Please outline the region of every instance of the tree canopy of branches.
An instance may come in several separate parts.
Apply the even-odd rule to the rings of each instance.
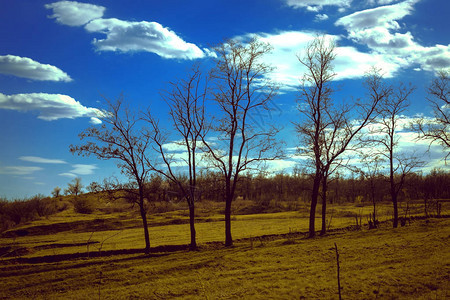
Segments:
[[[325,219],[326,209],[326,197],[328,177],[343,163],[342,154],[348,150],[350,144],[357,134],[372,121],[375,114],[375,109],[381,99],[385,97],[387,92],[380,84],[377,74],[368,74],[366,82],[370,95],[368,101],[337,105],[333,99],[334,88],[332,82],[336,75],[333,68],[333,62],[336,56],[334,42],[326,37],[316,37],[306,48],[303,56],[298,55],[298,60],[306,69],[300,89],[300,93],[298,101],[298,107],[302,120],[294,124],[300,140],[300,153],[311,159],[314,170],[309,226],[309,237],[315,236],[315,216],[320,187],[322,182],[322,234],[326,233],[326,223]]]
[[[187,157],[180,158],[176,159],[173,154],[163,148],[168,141],[169,134],[163,132],[159,127],[158,123],[148,111],[145,120],[151,125],[152,131],[151,139],[154,143],[154,149],[159,155],[165,168],[160,168],[154,167],[154,170],[175,184],[187,202],[189,209],[191,238],[190,249],[194,251],[197,247],[196,241],[195,220],[195,203],[199,193],[197,186],[197,160],[200,149],[202,137],[204,137],[207,131],[207,127],[205,123],[205,101],[207,84],[202,82],[202,74],[198,66],[195,66],[192,71],[188,76],[188,79],[170,83],[171,89],[162,94],[164,99],[169,107],[169,114],[171,118],[173,127],[177,135],[175,144],[179,145],[186,151]],[[182,166],[187,167],[187,176],[184,176],[181,172],[177,173],[175,168]]]
[[[70,151],[79,155],[86,156],[92,155],[100,159],[112,159],[116,161],[123,174],[127,176],[131,181],[131,186],[126,187],[128,193],[134,194],[134,202],[138,204],[144,228],[145,244],[145,252],[149,254],[150,248],[150,242],[147,221],[145,202],[145,184],[148,178],[151,169],[148,165],[147,151],[151,141],[150,136],[145,128],[138,126],[139,118],[131,111],[123,106],[123,98],[121,95],[116,102],[112,102],[106,99],[107,109],[103,111],[102,120],[103,124],[100,126],[93,126],[88,128],[79,134],[80,140],[87,140],[83,145],[70,145]]]
[[[428,88],[428,95],[427,99],[433,109],[434,119],[428,120],[421,118],[411,126],[420,134],[419,138],[429,140],[431,145],[433,143],[437,143],[441,145],[447,153],[445,157],[445,162],[450,155],[450,102],[449,98],[450,92],[449,78],[450,70],[440,70]]]
[[[65,194],[68,195],[72,195],[77,196],[82,192],[83,186],[81,183],[81,178],[77,177],[76,176],[69,184],[68,182],[68,186],[65,190]],[[59,191],[58,194],[59,196]],[[55,197],[57,197],[56,195]]]
[[[57,186],[52,190],[52,192],[51,193],[53,197],[58,198],[60,196],[61,192],[61,188]]]
[[[213,166],[218,169],[223,177],[224,186],[225,214],[225,246],[232,246],[233,242],[231,231],[231,206],[239,179],[241,173],[266,161],[281,157],[281,149],[275,139],[278,129],[267,124],[266,128],[259,128],[252,118],[252,114],[256,114],[270,109],[270,103],[277,93],[277,87],[265,78],[273,69],[261,60],[263,56],[271,51],[271,46],[254,39],[245,45],[233,40],[229,40],[214,49],[217,54],[216,67],[211,71],[212,91],[213,100],[217,104],[218,116],[214,121],[215,125],[210,129],[217,134],[215,140],[203,138],[203,142],[206,148],[206,152]]]

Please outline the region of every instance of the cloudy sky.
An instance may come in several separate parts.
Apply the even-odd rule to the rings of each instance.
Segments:
[[[317,33],[331,35],[338,44],[335,66],[340,91],[336,96],[345,99],[365,97],[362,87],[363,74],[373,65],[382,68],[387,80],[410,82],[418,88],[410,99],[411,105],[403,117],[405,121],[420,114],[431,117],[431,109],[425,101],[425,88],[432,78],[435,70],[450,67],[450,38],[449,29],[450,2],[446,0],[408,0],[404,1],[382,0],[234,0],[96,1],[85,2],[65,1],[54,2],[37,0],[0,0],[0,196],[10,198],[31,196],[38,193],[49,195],[55,186],[66,187],[68,182],[75,177],[81,177],[85,185],[120,173],[113,163],[75,156],[69,153],[69,145],[79,143],[78,134],[88,126],[101,124],[98,114],[103,97],[115,100],[122,92],[128,104],[137,108],[144,108],[150,105],[163,124],[167,121],[167,110],[158,92],[168,87],[167,83],[182,77],[193,63],[211,64],[214,54],[211,48],[229,37],[244,41],[254,35],[271,44],[275,50],[265,60],[277,69],[270,77],[281,84],[280,96],[275,99],[272,114],[258,117],[284,125],[281,137],[287,141],[287,153],[293,157],[275,162],[271,167],[275,171],[288,170],[296,163],[294,131],[291,122],[299,118],[295,110],[296,88],[304,71],[295,57]],[[446,155],[440,147],[432,147],[429,153],[423,155],[429,162],[428,168],[438,167],[447,168],[441,159]],[[413,135],[404,130],[401,135],[404,148],[426,151],[426,143],[412,143]]]

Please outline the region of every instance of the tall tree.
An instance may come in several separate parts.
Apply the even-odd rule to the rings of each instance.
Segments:
[[[266,161],[281,157],[281,149],[275,139],[279,129],[267,123],[265,128],[261,128],[260,124],[256,122],[255,116],[271,109],[271,102],[277,93],[277,87],[265,77],[271,72],[272,68],[262,61],[263,56],[271,51],[270,46],[255,39],[244,45],[232,39],[215,48],[217,56],[215,68],[211,71],[212,89],[212,96],[218,110],[217,117],[214,121],[216,125],[211,128],[217,135],[214,140],[203,138],[203,142],[206,148],[206,152],[213,166],[219,169],[224,183],[223,191],[225,206],[225,246],[232,246],[233,242],[231,231],[231,207],[235,194],[236,189],[241,173]]]
[[[419,133],[419,138],[429,140],[431,145],[433,143],[438,143],[446,150],[445,162],[450,155],[450,91],[449,77],[450,71],[446,70],[442,70],[437,73],[436,79],[435,77],[427,90],[428,95],[427,99],[431,106],[432,106],[434,118],[430,119],[421,118],[411,126]]]
[[[380,117],[376,126],[371,130],[369,140],[377,144],[381,145],[381,150],[377,152],[385,158],[389,165],[388,171],[389,175],[390,196],[393,203],[394,215],[393,226],[395,229],[398,225],[398,196],[404,184],[406,176],[416,168],[425,164],[414,153],[408,154],[404,152],[399,152],[399,137],[398,133],[402,130],[402,120],[403,114],[407,109],[409,105],[408,98],[414,90],[414,87],[401,84],[396,87],[391,87],[389,95],[383,99],[378,109]]]
[[[148,255],[150,251],[150,243],[147,220],[147,211],[145,203],[145,183],[147,182],[151,169],[147,163],[148,159],[147,154],[151,141],[148,131],[143,127],[139,127],[139,118],[130,110],[123,106],[123,98],[121,95],[118,100],[113,102],[106,100],[107,109],[103,111],[101,118],[103,123],[101,126],[91,126],[79,134],[80,140],[87,140],[83,145],[70,145],[70,151],[79,155],[86,156],[92,155],[100,159],[112,159],[116,161],[123,174],[127,176],[131,181],[129,184],[123,186],[128,194],[132,193],[134,202],[138,205],[143,224],[145,243],[145,251]]]
[[[159,155],[163,162],[164,168],[153,167],[155,171],[161,174],[176,185],[187,202],[189,208],[191,240],[190,245],[191,250],[197,249],[195,225],[195,203],[199,195],[197,183],[197,159],[200,152],[201,141],[207,132],[208,128],[205,123],[205,112],[206,82],[203,82],[201,72],[198,66],[195,66],[189,75],[187,80],[182,80],[170,83],[171,89],[162,94],[164,99],[169,107],[169,114],[172,120],[172,124],[177,134],[176,140],[174,143],[182,147],[186,153],[186,157],[176,159],[165,148],[169,135],[162,132],[156,119],[148,112],[144,120],[150,123],[152,129],[153,129],[151,138],[154,142],[154,149]],[[187,168],[187,177],[180,172],[177,173],[174,168],[181,166]]]
[[[335,58],[335,43],[325,36],[315,38],[306,48],[303,56],[298,55],[298,60],[306,69],[300,88],[300,95],[298,101],[298,110],[303,119],[295,124],[300,141],[299,152],[310,158],[314,167],[309,226],[309,237],[315,237],[315,218],[317,202],[320,192],[321,182],[323,187],[322,234],[326,232],[325,220],[326,208],[326,191],[328,178],[335,168],[343,163],[342,154],[348,150],[351,142],[373,119],[376,112],[375,108],[388,92],[380,83],[380,79],[377,73],[373,72],[367,76],[366,86],[369,90],[369,99],[363,102],[357,101],[352,104],[337,105],[333,99],[334,88],[332,82],[336,75],[332,64]]]

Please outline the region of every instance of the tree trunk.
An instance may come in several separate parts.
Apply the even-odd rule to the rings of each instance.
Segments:
[[[373,206],[373,222],[374,222],[373,224],[374,228],[377,228],[376,210],[376,206],[375,193],[375,188],[372,184],[371,189],[371,194]]]
[[[322,180],[322,224],[321,235],[325,235],[326,233],[326,213],[327,197],[326,192],[327,194],[327,179],[325,176]]]
[[[394,210],[394,217],[393,224],[393,228],[397,228],[398,226],[398,206],[397,195],[394,190],[394,192],[392,194],[392,198]]]
[[[195,221],[195,206],[193,200],[192,203],[188,203],[189,205],[190,226],[190,228],[191,240],[189,249],[192,251],[195,250],[197,250],[196,238]]]
[[[143,224],[145,240],[145,253],[148,254],[150,253],[150,244],[148,226],[147,221],[146,212],[144,208],[144,203],[143,199],[140,199],[139,202],[140,212]]]
[[[393,151],[391,147],[390,152],[390,191],[394,209],[394,213],[393,228],[397,228],[398,226],[398,212],[397,195],[395,185],[394,171],[393,162],[394,158],[393,157]],[[391,135],[391,145],[393,145],[393,138]]]
[[[315,216],[317,203],[318,199],[320,183],[321,179],[320,174],[316,173],[314,180],[312,194],[310,211],[309,230],[309,238],[311,238],[315,236]]]
[[[225,201],[226,203],[225,210],[225,245],[226,247],[230,247],[234,244],[233,243],[231,232],[231,204],[232,200],[231,196],[227,194]]]

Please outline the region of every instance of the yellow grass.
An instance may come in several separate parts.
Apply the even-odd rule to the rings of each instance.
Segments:
[[[288,243],[285,238],[253,243],[248,240],[237,242],[234,248],[227,249],[215,246],[205,246],[198,252],[181,251],[160,256],[128,255],[119,255],[101,258],[75,259],[52,263],[38,263],[34,264],[6,262],[0,268],[0,297],[31,299],[85,299],[89,298],[106,299],[175,299],[337,299],[336,268],[334,245],[336,242],[340,251],[342,292],[345,299],[447,299],[450,295],[449,278],[450,258],[450,219],[415,220],[410,226],[394,229],[388,226],[378,229],[329,234],[325,237],[310,239],[298,238]],[[256,221],[254,227],[263,230],[276,230],[277,224],[270,229],[263,229]],[[278,221],[273,214],[269,220]]]

